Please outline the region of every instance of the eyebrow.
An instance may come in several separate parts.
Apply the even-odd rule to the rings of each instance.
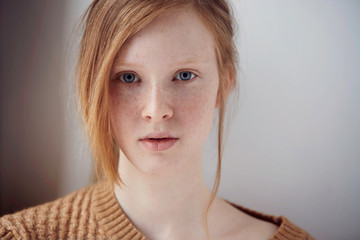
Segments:
[[[118,58],[117,57],[114,61],[114,65],[120,66],[131,67],[140,67],[142,66],[136,63],[123,61],[122,61]],[[183,61],[180,61],[173,64],[176,65],[185,65],[190,64],[197,63],[201,62],[201,58],[191,58]]]

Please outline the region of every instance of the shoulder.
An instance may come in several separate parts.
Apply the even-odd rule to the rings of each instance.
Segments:
[[[265,239],[276,240],[313,240],[314,238],[308,233],[293,223],[283,216],[278,217],[258,212],[235,204],[230,203],[235,209],[247,215],[247,217],[249,220],[249,225],[248,229],[250,234],[253,234],[254,239]]]
[[[98,187],[97,185],[93,185],[58,199],[54,201],[20,211],[10,215],[6,215],[0,218],[0,239],[59,239],[63,238],[80,226],[80,222],[88,221],[91,214],[89,210],[92,200],[92,194]]]
[[[292,223],[285,216],[278,217],[265,214],[225,201],[227,206],[226,215],[222,218],[227,220],[227,224],[221,227],[226,229],[219,239],[233,240],[234,239],[252,239],[256,240],[260,239],[283,240],[312,240],[313,238],[304,230]]]

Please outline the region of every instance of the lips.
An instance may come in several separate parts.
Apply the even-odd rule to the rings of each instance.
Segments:
[[[176,138],[169,134],[164,132],[156,132],[148,134],[145,138],[140,139],[140,141],[148,150],[153,151],[164,151],[170,149],[178,140],[178,138]]]
[[[149,134],[144,137],[143,139],[156,139],[171,138],[176,138],[168,133],[164,132],[153,132]]]

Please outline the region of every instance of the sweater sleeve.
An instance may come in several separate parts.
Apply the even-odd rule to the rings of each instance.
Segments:
[[[15,239],[14,234],[10,231],[5,228],[6,227],[0,226],[0,239],[8,240],[9,239]]]
[[[12,214],[6,215],[0,218],[0,239],[42,239],[46,240],[65,239],[65,237],[59,235],[59,233],[68,232],[69,226],[67,221],[71,215],[72,211],[63,206],[62,209],[69,210],[65,213],[59,212],[61,201],[54,201],[26,209]],[[61,225],[64,221],[66,223]]]
[[[18,224],[16,224],[16,220],[14,219],[12,219],[11,215],[8,215],[1,218],[0,219],[0,239],[2,240],[24,239],[28,239],[28,238],[27,234],[23,235],[21,235],[21,231],[22,227]]]
[[[314,238],[308,233],[307,232],[291,222],[290,222],[286,217],[283,216],[279,217],[273,217],[273,221],[279,224],[279,228],[278,230],[270,240],[314,240]]]
[[[40,236],[42,235],[37,235],[38,230],[35,223],[43,223],[39,221],[36,221],[36,216],[40,213],[39,209],[42,207],[34,207],[30,208],[11,214],[2,216],[0,219],[0,239],[46,239]]]
[[[84,188],[84,189],[70,194],[62,198],[36,206],[22,210],[18,212],[0,217],[0,239],[31,239],[48,240],[73,239],[96,238],[97,231],[95,218],[90,210],[91,208],[91,193],[93,190],[89,188]]]

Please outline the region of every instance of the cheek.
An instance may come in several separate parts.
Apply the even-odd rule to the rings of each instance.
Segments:
[[[178,109],[178,115],[181,120],[182,118],[182,123],[185,128],[189,130],[192,136],[197,136],[205,141],[210,131],[214,116],[215,107],[216,101],[216,96],[217,92],[213,89],[203,89],[193,94],[185,95],[180,102],[182,102],[181,106]]]
[[[135,94],[130,91],[123,91],[122,89],[114,87],[110,93],[110,101],[111,115],[113,120],[115,120],[119,125],[119,123],[121,119],[125,120],[121,122],[126,122],[125,119],[133,118],[134,116],[134,110],[136,106],[139,106],[140,102],[139,95]]]
[[[137,111],[133,110],[139,105],[139,101],[138,97],[130,94],[124,93],[119,89],[113,88],[110,93],[110,107],[111,125],[112,131],[118,143],[122,146],[122,142],[121,140],[126,138],[126,136],[130,136],[130,130],[134,128],[133,124],[135,124],[135,120]]]

